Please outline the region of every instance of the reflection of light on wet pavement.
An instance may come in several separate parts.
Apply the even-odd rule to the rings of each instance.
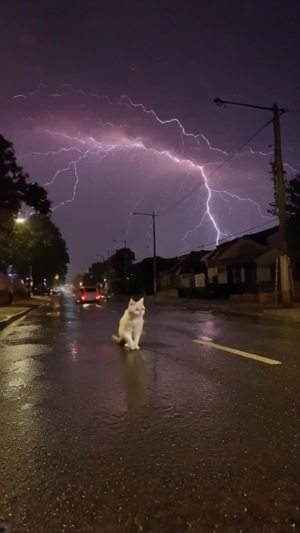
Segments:
[[[10,346],[2,347],[2,351],[1,356],[3,365],[2,370],[3,374],[0,382],[0,386],[3,396],[9,398],[18,397],[18,392],[26,388],[31,386],[35,379],[41,376],[44,371],[43,363],[37,359],[37,356],[44,355],[49,352],[50,348],[46,345],[24,344],[26,345]],[[5,372],[6,367],[9,368],[9,372]]]
[[[78,344],[76,340],[72,341],[71,341],[68,346],[68,350],[71,356],[71,359],[76,362],[79,356],[79,348]]]
[[[140,354],[132,352],[130,353],[122,353],[120,356],[120,362],[125,396],[128,409],[140,406],[145,403],[145,380],[143,362]]]

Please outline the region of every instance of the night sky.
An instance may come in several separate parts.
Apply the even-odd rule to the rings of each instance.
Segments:
[[[211,0],[117,0],[2,0],[0,8],[0,132],[14,143],[19,161],[34,181],[46,186],[54,208],[53,216],[67,242],[71,257],[70,276],[83,271],[90,264],[120,246],[113,239],[127,239],[128,246],[135,251],[138,260],[152,253],[151,219],[130,216],[132,211],[155,211],[161,214],[157,219],[158,254],[167,257],[203,247],[212,248],[217,241],[250,230],[267,228],[275,224],[266,210],[274,192],[269,168],[274,143],[271,124],[236,155],[232,157],[250,137],[272,117],[268,112],[230,107],[216,108],[213,97],[269,105],[275,102],[292,111],[282,117],[282,138],[286,175],[291,178],[300,168],[299,138],[300,78],[299,0],[252,0],[248,2]]]

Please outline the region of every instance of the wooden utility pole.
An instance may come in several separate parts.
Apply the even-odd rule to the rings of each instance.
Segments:
[[[274,161],[273,168],[275,184],[275,204],[278,210],[279,226],[279,249],[280,253],[279,262],[281,299],[284,306],[290,306],[292,303],[292,289],[291,276],[286,233],[286,196],[282,155],[280,120],[281,115],[287,111],[287,109],[281,109],[275,104],[271,107],[262,106],[246,103],[227,101],[215,97],[214,101],[218,106],[231,105],[251,108],[261,110],[271,111],[273,114],[274,148]]]
[[[290,283],[290,275],[289,271],[290,267],[289,263],[288,250],[286,235],[286,196],[282,155],[281,139],[280,114],[277,104],[274,104],[272,108],[274,116],[273,122],[274,136],[274,164],[273,168],[275,181],[276,199],[279,221],[279,241],[280,259],[279,257],[282,304],[286,306],[291,305],[292,293]]]

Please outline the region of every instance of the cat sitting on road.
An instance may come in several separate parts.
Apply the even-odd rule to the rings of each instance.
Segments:
[[[143,329],[145,309],[144,302],[144,298],[142,298],[137,302],[132,299],[130,299],[128,306],[120,320],[119,327],[118,336],[113,335],[113,339],[120,344],[125,345],[126,348],[132,350],[140,350],[139,342]]]

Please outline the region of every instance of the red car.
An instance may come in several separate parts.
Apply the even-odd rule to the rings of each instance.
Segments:
[[[100,301],[103,297],[100,292],[98,288],[94,286],[88,286],[80,288],[79,293],[77,299],[77,303],[83,303],[81,304],[88,303],[96,303]]]

